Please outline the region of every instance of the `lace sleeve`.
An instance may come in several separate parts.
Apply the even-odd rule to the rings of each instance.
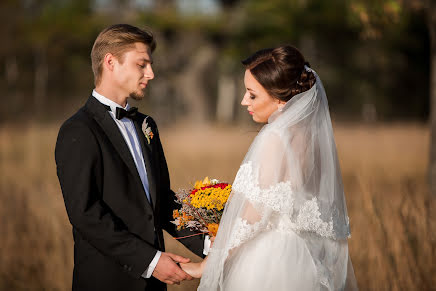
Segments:
[[[294,200],[295,196],[290,182],[280,182],[271,186],[267,189],[262,189],[259,185],[255,176],[252,163],[249,162],[241,166],[234,184],[233,189],[238,195],[242,195],[246,200],[241,199],[245,205],[240,217],[235,220],[233,234],[231,239],[230,248],[233,248],[252,238],[258,231],[274,229],[281,232],[288,232],[293,231],[298,233],[309,232],[315,233],[322,237],[330,238],[334,238],[333,224],[332,220],[328,221],[321,220],[317,198],[313,198],[304,202],[299,208],[294,210]]]

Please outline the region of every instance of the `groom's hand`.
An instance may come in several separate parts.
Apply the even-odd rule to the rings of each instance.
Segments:
[[[188,274],[181,269],[176,263],[188,263],[190,260],[181,256],[176,255],[168,252],[162,252],[161,256],[152,274],[156,278],[161,281],[167,284],[180,284],[181,281],[186,280],[192,280],[193,278]]]

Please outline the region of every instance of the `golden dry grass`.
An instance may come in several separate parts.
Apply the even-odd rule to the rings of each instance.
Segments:
[[[436,290],[436,264],[431,261],[436,255],[435,199],[430,199],[427,190],[426,181],[429,135],[426,126],[409,124],[368,126],[335,124],[335,132],[342,169],[352,231],[350,250],[360,290]],[[54,157],[54,147],[58,125],[31,125],[15,127],[3,125],[0,130],[0,290],[69,290],[71,285],[72,265],[72,235],[56,176]],[[232,182],[243,156],[256,133],[253,129],[244,127],[236,128],[206,126],[200,127],[186,125],[161,130],[162,137],[172,180],[173,188],[186,187],[188,183],[206,175]],[[199,260],[180,244],[166,236],[168,250]],[[169,290],[194,290],[198,281],[184,282],[179,286],[170,286]]]

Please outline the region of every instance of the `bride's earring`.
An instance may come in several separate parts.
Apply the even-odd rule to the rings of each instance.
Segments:
[[[278,111],[281,112],[282,111],[285,104],[281,103],[279,103],[277,107],[278,107]]]

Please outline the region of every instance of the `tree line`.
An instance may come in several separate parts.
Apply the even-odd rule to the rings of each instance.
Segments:
[[[89,54],[95,37],[102,28],[112,23],[123,22],[150,27],[157,37],[158,47],[155,53],[156,78],[152,83],[148,100],[139,105],[153,111],[165,122],[186,118],[204,122],[211,121],[233,122],[243,119],[238,103],[242,93],[242,81],[243,69],[239,61],[259,49],[284,44],[292,44],[300,48],[308,60],[324,81],[333,115],[336,119],[373,121],[406,120],[427,120],[430,113],[430,54],[432,46],[429,11],[432,0],[403,1],[399,0],[359,0],[355,1],[335,0],[328,1],[318,0],[216,0],[219,9],[212,13],[183,13],[178,9],[176,0],[149,0],[147,5],[138,5],[140,1],[126,0],[5,0],[0,3],[1,29],[4,41],[0,49],[0,89],[9,104],[0,108],[0,122],[32,116],[41,121],[62,118],[88,96],[93,85]]]

